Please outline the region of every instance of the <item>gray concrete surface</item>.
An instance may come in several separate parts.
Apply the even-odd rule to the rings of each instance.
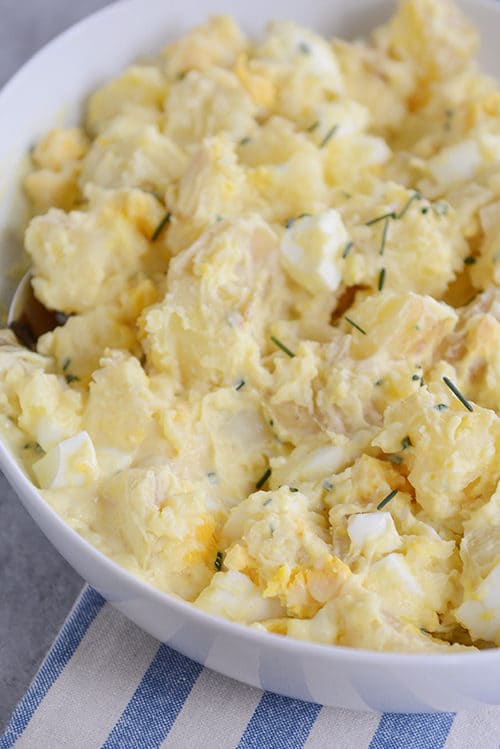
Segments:
[[[13,708],[27,687],[66,616],[82,585],[81,580],[51,546],[22,507],[4,477],[0,475],[0,734],[5,726]],[[38,49],[64,29],[79,19],[108,4],[105,0],[0,0],[0,86]]]

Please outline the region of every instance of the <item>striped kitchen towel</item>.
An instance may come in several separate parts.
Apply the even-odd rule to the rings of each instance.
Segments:
[[[83,591],[29,689],[15,710],[6,732],[0,740],[1,749],[128,749],[393,749],[498,749],[500,738],[500,708],[485,709],[480,714],[418,714],[410,715],[363,713],[331,708],[283,697],[243,685],[204,668],[147,635],[104,601],[91,587]]]

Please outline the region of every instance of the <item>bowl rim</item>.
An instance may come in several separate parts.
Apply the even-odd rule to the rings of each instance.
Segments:
[[[26,510],[33,516],[31,507],[35,508],[48,518],[59,534],[66,538],[88,558],[111,571],[128,589],[142,597],[153,599],[167,610],[171,608],[184,618],[188,618],[201,625],[210,626],[217,635],[224,635],[273,649],[292,656],[300,651],[301,655],[338,661],[347,664],[360,664],[378,667],[401,666],[421,671],[444,666],[454,671],[461,671],[464,666],[479,667],[493,659],[500,666],[500,648],[454,652],[426,652],[382,651],[302,640],[293,637],[255,629],[250,626],[199,609],[190,602],[157,588],[133,574],[95,547],[68,524],[43,498],[40,492],[14,458],[11,450],[0,435],[0,468]],[[137,0],[114,0],[105,6],[85,16],[55,36],[42,46],[11,75],[0,88],[0,101],[16,88],[19,81],[35,67],[39,59],[53,46],[76,35],[90,22],[113,15],[117,9],[137,4]],[[460,0],[459,4],[472,9],[477,6],[498,12],[500,26],[500,2],[496,0]],[[382,0],[364,0],[374,6],[379,5]],[[34,519],[40,531],[46,536],[38,521]],[[50,540],[51,545],[60,553],[56,545]],[[26,504],[19,494],[29,500]],[[120,603],[109,601],[111,605]]]

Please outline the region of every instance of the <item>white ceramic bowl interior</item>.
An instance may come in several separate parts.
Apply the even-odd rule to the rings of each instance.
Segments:
[[[500,703],[500,650],[468,654],[444,655],[387,654],[313,644],[264,633],[205,614],[142,583],[101,554],[68,527],[44,501],[8,450],[0,443],[0,466],[28,511],[51,542],[80,575],[129,618],[152,635],[199,662],[243,682],[297,698],[359,710],[404,711],[453,711]],[[228,0],[129,0],[110,6],[83,21],[54,40],[21,69],[0,94],[0,258],[4,271],[0,278],[0,301],[7,305],[14,287],[7,271],[21,257],[22,247],[18,240],[23,203],[19,185],[26,153],[39,136],[56,124],[78,123],[83,101],[94,88],[140,56],[161,48],[166,43],[217,12],[233,14],[248,33],[258,34],[270,17],[296,20],[324,34],[350,37],[362,35],[389,16],[395,4],[389,0],[272,0],[254,0],[241,4]],[[498,41],[500,37],[500,4],[492,0],[464,0],[460,3],[482,32],[481,62],[489,72],[500,76]]]

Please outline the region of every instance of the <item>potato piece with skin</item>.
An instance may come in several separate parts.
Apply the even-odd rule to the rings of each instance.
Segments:
[[[25,178],[23,184],[24,190],[31,204],[34,215],[44,214],[52,208],[68,211],[74,207],[80,195],[78,184],[78,177],[80,170],[80,165],[71,164],[56,172],[49,169],[40,169],[30,173]]]
[[[32,159],[36,169],[26,176],[23,183],[24,189],[31,203],[35,214],[43,214],[53,207],[68,211],[73,207],[80,195],[78,185],[78,178],[81,162],[89,147],[88,139],[82,130],[78,128],[63,128],[51,130],[37,145],[32,154]]]
[[[105,348],[125,349],[133,353],[138,353],[139,347],[135,333],[131,326],[124,324],[118,319],[114,310],[101,307],[80,315],[70,316],[64,326],[57,327],[39,338],[37,348],[40,353],[54,358],[63,374],[77,376],[82,384],[87,384],[92,374],[99,366],[99,361]]]
[[[330,600],[311,619],[288,619],[287,634],[298,639],[382,651],[405,652],[412,651],[462,651],[461,646],[448,644],[425,634],[417,627],[402,619],[398,619],[384,610],[383,601],[376,593],[366,590],[360,583],[356,576],[351,576],[346,582],[338,594]]]
[[[273,97],[266,103],[273,109],[274,113],[282,115],[298,123],[311,122],[315,107],[342,93],[344,89],[342,76],[333,50],[324,39],[311,31],[293,22],[285,21],[276,21],[269,24],[266,38],[253,50],[249,63],[249,72],[269,80],[273,87]]]
[[[470,62],[478,48],[478,34],[463,16],[461,10],[450,0],[441,0],[437,3],[432,0],[402,0],[396,13],[389,22],[377,29],[373,35],[376,47],[385,51],[388,55],[411,64],[417,77],[421,79],[445,79],[465,68]]]
[[[162,53],[165,60],[165,69],[170,79],[175,79],[191,70],[204,71],[212,67],[228,68],[232,66],[238,55],[247,48],[247,40],[233,19],[228,16],[212,16],[207,22],[195,28],[189,33],[166,47]]]
[[[248,172],[248,181],[250,188],[258,194],[257,208],[267,221],[281,223],[305,213],[315,213],[327,209],[329,192],[325,181],[321,152],[311,143],[304,143],[302,147],[297,149],[285,163],[257,166]]]
[[[147,377],[136,358],[119,351],[109,351],[101,361],[101,368],[94,373],[89,389],[89,394],[83,417],[84,427],[89,433],[96,447],[111,445],[119,450],[132,451],[145,440],[152,427],[152,415],[155,408]]]
[[[113,545],[115,555],[120,555],[128,567],[133,566],[127,557],[131,558],[143,577],[158,588],[179,595],[188,600],[193,600],[209,582],[212,575],[215,556],[215,520],[209,512],[203,492],[191,482],[178,478],[167,465],[159,468],[132,468],[118,473],[105,482],[101,490],[97,510],[97,521],[107,528],[106,536]]]
[[[241,87],[237,78],[233,73],[219,68],[212,68],[204,72],[192,71],[173,85],[165,104],[165,120],[164,133],[182,147],[197,144],[206,137],[224,133],[234,140],[240,140],[253,130],[255,123],[254,117],[257,112],[256,106],[247,92]]]
[[[232,510],[222,532],[221,541],[222,548],[227,548],[225,562],[226,568],[244,572],[264,589],[264,597],[278,597],[283,605],[291,611],[300,612],[306,615],[315,612],[319,607],[318,598],[333,593],[342,574],[343,565],[334,562],[328,543],[324,521],[321,515],[310,510],[307,498],[299,492],[292,492],[286,485],[273,492],[257,492],[249,497]]]
[[[414,488],[417,501],[432,520],[443,521],[444,526],[451,523],[459,532],[462,518],[479,502],[492,493],[500,472],[500,419],[492,412],[473,404],[470,413],[441,381],[432,385],[432,393],[425,386],[400,403],[389,406],[384,415],[384,427],[372,443],[388,453],[399,451],[404,437],[409,437],[413,446],[404,457],[409,470],[408,480]]]
[[[133,112],[115,117],[93,141],[89,150],[83,161],[79,183],[82,189],[89,183],[112,189],[139,187],[143,189],[162,193],[184,173],[188,160],[186,154],[169,138],[161,132],[157,123],[148,122],[136,117]]]
[[[36,440],[45,452],[62,440],[72,436],[81,429],[82,407],[82,396],[67,385],[61,377],[38,370],[23,379],[16,387],[20,405],[20,414],[17,424]]]
[[[171,206],[178,220],[193,221],[201,230],[217,220],[221,216],[226,218],[240,214],[249,202],[247,194],[248,190],[244,171],[238,164],[234,145],[225,135],[205,139],[202,145],[194,154],[176,189],[176,197]]]
[[[269,320],[282,316],[286,307],[285,280],[279,268],[276,236],[260,218],[250,215],[234,222],[228,221],[216,224],[193,245],[172,260],[169,267],[165,300],[147,311],[140,321],[142,342],[151,365],[196,389],[206,389],[211,384],[232,384],[236,378],[245,377],[249,382],[262,383],[269,379],[260,362],[260,346]]]
[[[121,75],[107,83],[91,95],[87,104],[86,123],[88,129],[93,136],[99,133],[116,117],[133,112],[141,116],[145,111],[151,118],[162,112],[163,102],[168,90],[168,84],[160,69],[152,65],[135,65],[126,69]]]
[[[344,319],[342,326],[345,331],[351,333],[350,355],[356,360],[366,360],[369,356],[386,357],[391,360],[405,358],[414,364],[418,364],[425,368],[431,364],[440,344],[455,326],[457,319],[455,311],[447,305],[439,303],[429,296],[423,296],[412,293],[404,294],[386,293],[367,297],[356,303],[348,310],[348,316],[366,332],[363,334]]]
[[[73,211],[69,214],[53,209],[45,215],[32,219],[25,236],[26,248],[33,261],[33,287],[38,298],[50,309],[60,309],[66,312],[87,312],[99,304],[108,303],[119,293],[125,279],[132,273],[141,269],[143,260],[149,248],[149,238],[165,212],[153,196],[137,190],[128,190],[115,193],[93,188],[89,193],[89,205],[86,211]]]
[[[444,354],[444,358],[453,365],[457,374],[457,383],[460,389],[468,393],[471,399],[483,407],[498,411],[500,407],[498,396],[498,389],[500,381],[500,321],[496,319],[490,314],[477,314],[466,320],[454,336],[451,336]]]
[[[421,294],[428,294],[439,299],[444,295],[449,284],[455,279],[456,273],[463,269],[463,260],[470,253],[470,249],[457,224],[453,210],[447,204],[445,216],[442,210],[433,210],[429,204],[420,200],[418,193],[391,182],[383,183],[373,182],[371,195],[358,201],[347,201],[338,207],[354,245],[345,260],[343,272],[343,281],[347,286],[362,285],[374,291],[380,288],[400,293],[412,291]],[[382,283],[380,274],[382,267],[386,270]]]
[[[42,139],[37,144],[32,154],[32,158],[36,167],[53,171],[60,171],[70,162],[80,161],[84,157],[88,150],[89,146],[89,142],[87,137],[81,128],[57,128],[52,130]]]
[[[498,582],[500,563],[500,484],[489,501],[473,513],[464,524],[464,534],[460,548],[463,565],[461,580],[463,588],[463,599],[454,615],[470,632],[472,637],[500,644],[500,603],[498,599]]]
[[[392,134],[404,119],[407,111],[406,107],[407,99],[415,84],[413,72],[405,62],[393,58],[373,46],[359,41],[351,42],[335,39],[333,43],[335,52],[343,77],[347,95],[356,101],[366,106],[370,112],[375,132],[385,134]]]
[[[263,597],[262,590],[245,575],[234,570],[219,572],[214,575],[210,583],[200,594],[194,602],[196,607],[206,612],[237,622],[249,624],[267,619],[283,616],[284,610],[277,599]]]

